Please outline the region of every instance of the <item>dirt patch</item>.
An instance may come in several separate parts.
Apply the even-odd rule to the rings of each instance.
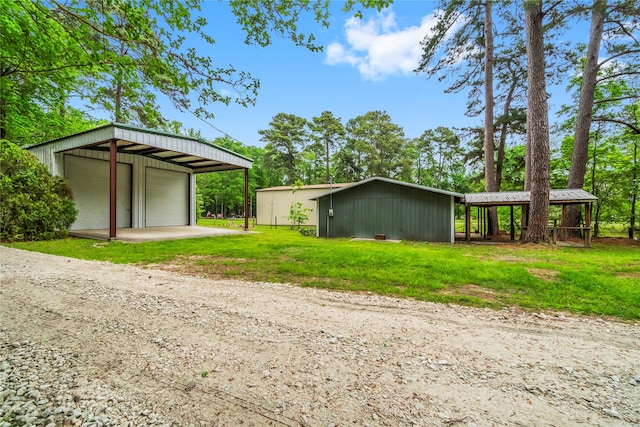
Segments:
[[[213,279],[221,279],[239,274],[235,265],[244,263],[248,260],[241,258],[236,258],[202,255],[197,256],[180,256],[170,261],[152,264],[143,264],[142,267],[147,268],[156,269],[199,277]]]
[[[560,272],[556,270],[551,270],[539,268],[535,268],[529,267],[531,268],[526,268],[526,271],[533,276],[541,279],[546,282],[550,282],[554,281],[556,277]]]
[[[616,277],[633,279],[637,279],[640,280],[640,271],[636,272],[626,272],[616,273]]]
[[[483,259],[504,262],[508,263],[513,262],[523,263],[530,262],[536,262],[539,260],[532,258],[525,258],[521,256],[501,255],[494,255],[496,256],[486,257],[482,257]]]
[[[208,279],[156,269],[70,259],[1,247],[0,326],[8,348],[12,342],[28,340],[74,357],[74,366],[59,366],[55,369],[80,369],[91,379],[117,390],[123,402],[142,402],[138,405],[170,420],[173,425],[315,426],[338,425],[400,426],[587,425],[627,426],[640,425],[640,329],[638,325],[585,317],[474,308],[420,302],[366,293],[338,292],[267,283]],[[490,299],[492,292],[468,284],[459,291]]]
[[[440,291],[438,293],[446,295],[460,295],[476,297],[482,299],[486,301],[495,302],[498,298],[498,294],[494,291],[488,288],[484,288],[476,285],[471,284],[467,284],[456,288],[451,288]]]
[[[592,242],[605,245],[617,246],[634,247],[640,247],[640,240],[635,240],[627,238],[623,238],[617,237],[619,238],[609,237],[599,237],[592,239]]]

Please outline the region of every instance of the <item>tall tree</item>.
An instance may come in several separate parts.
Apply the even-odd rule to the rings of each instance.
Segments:
[[[526,78],[526,71],[523,60],[525,46],[521,42],[523,28],[511,6],[511,2],[490,0],[476,1],[460,1],[440,1],[441,12],[436,17],[436,24],[422,42],[423,54],[416,72],[424,72],[429,76],[438,76],[441,81],[451,75],[457,77],[445,92],[457,92],[468,88],[467,116],[478,116],[484,111],[484,133],[481,159],[484,163],[484,191],[499,191],[507,141],[511,132],[516,129],[518,121],[523,122],[522,115],[515,112],[524,110]],[[502,38],[497,47],[494,40],[495,28],[493,24],[494,4],[498,7],[501,29],[496,35]],[[489,211],[489,234],[498,233],[497,210],[492,207]],[[496,154],[496,129],[500,130],[500,143]],[[502,108],[502,114],[495,118],[496,101]],[[498,83],[499,92],[494,93],[494,78]],[[520,106],[514,107],[518,101]]]
[[[391,178],[410,179],[407,168],[410,162],[404,149],[406,142],[402,128],[393,122],[387,112],[380,111],[373,111],[349,120],[346,126],[348,146],[359,159],[357,163],[362,167],[363,174],[360,179],[377,176]]]
[[[341,142],[345,135],[345,130],[340,118],[335,117],[331,111],[323,111],[320,116],[313,117],[310,126],[312,132],[311,136],[315,143],[324,149],[325,169],[325,182],[329,183],[331,181],[330,170],[330,165],[331,151],[341,144]]]
[[[345,143],[341,146],[333,157],[333,161],[335,174],[335,182],[354,182],[362,180],[367,176],[365,174],[366,168],[364,156],[366,147],[353,138],[346,138]]]
[[[487,173],[495,176],[495,188],[499,190],[502,179],[502,172],[508,140],[519,144],[518,140],[524,133],[527,81],[526,48],[522,16],[517,2],[506,0],[479,1],[443,1],[439,3],[439,13],[435,15],[436,23],[422,42],[423,54],[416,72],[425,72],[429,77],[438,76],[439,80],[447,80],[453,76],[454,80],[445,92],[458,92],[464,89],[468,90],[467,116],[478,116],[484,109],[485,115],[491,114],[493,122],[490,127],[485,116],[485,129],[489,132],[494,132],[494,147],[498,139],[497,153],[481,157],[485,163]],[[551,85],[560,82],[569,64],[566,59],[572,51],[560,36],[566,27],[567,19],[574,7],[580,9],[579,4],[555,2],[552,17],[545,26],[545,58],[547,66],[547,79]],[[488,83],[489,75],[490,67],[493,71],[494,86]],[[487,61],[491,56],[494,67],[487,66]],[[490,23],[494,23],[492,34],[488,33]],[[490,102],[495,112],[486,111]],[[495,172],[491,172],[489,162],[494,164]],[[486,185],[491,185],[491,179],[484,178]],[[491,147],[485,144],[485,148],[491,151]],[[495,85],[494,94],[489,94]]]
[[[621,105],[620,101],[627,100],[633,102],[637,97],[637,93],[627,93],[622,96],[614,94],[608,99],[601,99],[594,101],[598,86],[605,86],[613,79],[620,82],[625,82],[630,86],[637,86],[637,77],[640,72],[640,43],[637,36],[637,29],[640,22],[640,3],[632,1],[614,2],[610,4],[605,0],[594,0],[591,9],[591,26],[587,48],[586,57],[581,65],[582,75],[574,140],[573,154],[568,184],[568,188],[583,188],[585,180],[585,173],[587,168],[590,128],[593,121],[602,119],[593,117],[594,110],[603,104]],[[563,222],[566,226],[575,227],[580,224],[580,209],[571,206],[565,213]],[[601,53],[602,48],[605,52]]]
[[[427,130],[418,138],[414,142],[418,151],[421,162],[420,168],[422,169],[420,173],[421,177],[419,184],[437,188],[451,190],[459,184],[455,180],[463,168],[463,152],[459,136],[451,129],[444,127],[437,127],[439,128]]]
[[[258,83],[249,74],[238,72],[231,67],[218,67],[210,57],[199,55],[186,41],[197,37],[210,44],[214,41],[205,31],[206,20],[195,15],[200,9],[200,0],[186,0],[178,3],[159,0],[142,0],[138,2],[109,2],[101,0],[59,2],[55,0],[9,0],[3,4],[2,34],[0,79],[4,81],[0,101],[4,111],[0,115],[0,130],[7,127],[5,108],[11,108],[6,101],[24,80],[41,79],[51,82],[42,88],[55,87],[61,99],[72,93],[89,99],[96,107],[119,111],[114,119],[123,120],[124,113],[118,104],[126,98],[134,105],[155,100],[155,93],[164,93],[179,110],[191,109],[201,117],[212,117],[208,105],[217,102],[229,103],[232,97],[222,94],[220,88],[225,85],[238,92],[237,102],[246,105],[254,101]],[[28,102],[37,102],[43,90],[38,90]]]
[[[484,65],[485,78],[484,82],[485,92],[484,150],[485,168],[485,190],[489,192],[495,192],[499,190],[496,179],[495,162],[494,119],[494,106],[493,71],[494,53],[493,30],[492,0],[486,0],[484,7],[485,12],[484,27],[484,46],[485,44]],[[488,233],[491,235],[497,235],[499,231],[498,216],[496,207],[490,207],[488,210]]]
[[[68,117],[82,118],[83,114],[65,106],[70,91],[76,81],[78,72],[72,64],[77,64],[80,58],[85,57],[86,53],[79,44],[70,39],[56,20],[50,19],[46,10],[41,10],[36,2],[9,0],[0,3],[0,138],[7,138],[20,145],[39,142],[60,136],[60,127],[69,125],[69,129],[83,130],[92,125],[89,119],[79,126],[69,122]]]
[[[585,64],[582,76],[582,80],[574,139],[574,145],[568,184],[568,188],[583,188],[588,157],[589,137],[595,90],[597,81],[599,54],[606,14],[607,0],[593,0],[591,24]],[[569,227],[579,226],[581,209],[579,205],[567,207],[563,220],[563,225]]]
[[[549,240],[548,229],[550,182],[550,142],[548,120],[548,110],[545,71],[544,38],[542,0],[525,1],[525,13],[528,69],[528,106],[527,135],[530,152],[531,163],[527,165],[531,173],[530,202],[527,229],[525,240],[529,242],[545,242]]]
[[[301,174],[299,169],[300,157],[300,153],[309,140],[307,120],[294,114],[280,113],[272,118],[269,129],[257,131],[262,136],[260,140],[266,143],[265,165],[276,170],[280,171],[283,175],[286,185],[292,185],[297,181],[301,179]]]
[[[56,0],[7,0],[0,3],[0,124],[0,136],[10,133],[13,120],[25,107],[17,104],[29,103],[47,110],[67,101],[70,95],[80,96],[92,103],[92,107],[110,111],[114,120],[171,125],[156,112],[155,104],[156,96],[165,95],[179,111],[189,110],[201,118],[214,117],[210,104],[236,102],[244,106],[254,104],[259,82],[250,75],[204,55],[190,43],[199,38],[211,46],[215,41],[207,31],[207,18],[199,11],[204,0],[185,0],[178,2],[162,0],[119,1],[95,0],[71,0],[63,2]],[[313,44],[314,34],[299,34],[297,22],[308,17],[323,26],[329,25],[329,2],[322,0],[280,0],[272,2],[251,1],[230,1],[230,7],[246,34],[245,43],[266,46],[272,42],[272,37],[286,37],[296,44],[315,51],[322,48]],[[348,0],[342,9],[361,17],[363,8],[384,8],[391,2],[384,0]],[[30,91],[24,91],[25,82],[30,85]]]

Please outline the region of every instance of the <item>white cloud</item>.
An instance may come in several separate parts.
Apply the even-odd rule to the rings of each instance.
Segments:
[[[377,14],[373,19],[365,22],[356,18],[350,18],[345,24],[346,40],[346,46],[340,43],[334,43],[328,46],[326,53],[326,63],[330,65],[347,64],[358,69],[363,78],[371,80],[381,80],[390,75],[410,75],[418,65],[422,51],[420,43],[429,32],[435,22],[435,18],[433,14],[423,17],[419,26],[412,26],[402,29],[398,27],[394,13],[390,8]]]

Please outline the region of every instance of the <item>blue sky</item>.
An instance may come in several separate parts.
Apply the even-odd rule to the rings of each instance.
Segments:
[[[216,45],[200,54],[209,56],[221,66],[233,65],[236,69],[249,72],[262,82],[256,105],[247,108],[236,105],[214,104],[210,109],[215,115],[215,119],[207,119],[209,123],[246,145],[264,146],[257,131],[268,128],[272,117],[281,112],[293,114],[309,119],[327,110],[331,111],[345,123],[350,119],[374,110],[385,110],[394,122],[403,128],[407,138],[419,137],[425,130],[440,126],[457,127],[482,124],[482,118],[465,117],[466,94],[444,94],[447,84],[413,72],[421,53],[419,43],[431,25],[432,14],[436,5],[436,1],[399,1],[381,13],[368,10],[362,20],[353,19],[340,11],[341,2],[331,3],[334,9],[329,30],[304,22],[300,30],[314,33],[318,44],[324,46],[324,52],[314,53],[283,39],[275,39],[273,45],[264,47],[244,45],[244,34],[226,2],[209,1],[205,3],[202,11],[210,23],[210,34],[216,41]],[[169,107],[164,114],[183,123],[184,128],[200,129],[203,138],[212,139],[224,135],[190,113],[180,113]],[[552,106],[559,107],[559,103],[551,99]],[[230,88],[222,86],[223,94]]]

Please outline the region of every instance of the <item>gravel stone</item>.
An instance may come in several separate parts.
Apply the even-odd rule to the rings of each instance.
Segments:
[[[245,426],[427,426],[559,425],[640,426],[639,324],[555,313],[528,313],[507,309],[497,311],[389,298],[367,293],[334,292],[274,283],[254,283],[198,277],[198,271],[181,272],[179,263],[142,268],[58,257],[0,246],[0,426],[74,426],[83,427],[240,425]]]

